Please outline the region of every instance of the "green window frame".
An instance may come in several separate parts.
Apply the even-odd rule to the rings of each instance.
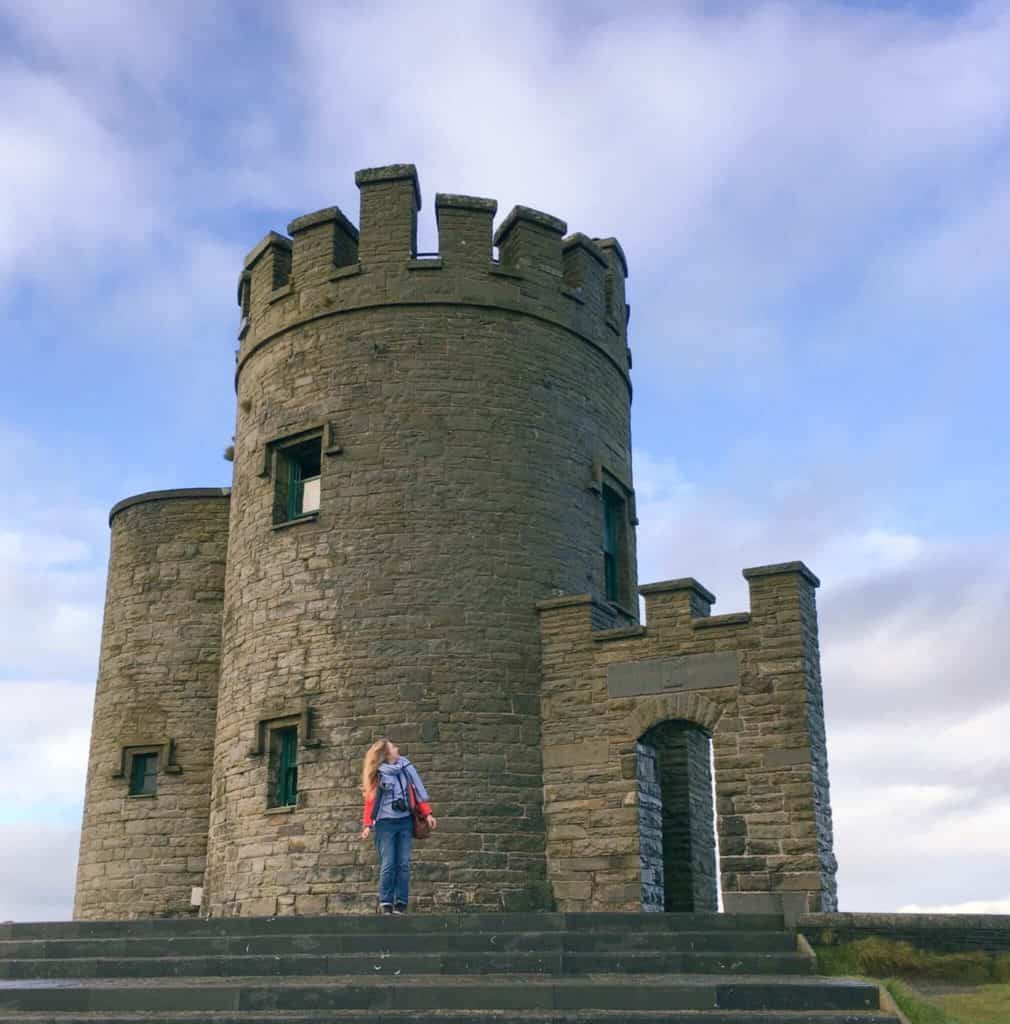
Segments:
[[[129,795],[136,796],[148,796],[157,794],[158,753],[154,752],[134,753],[131,758],[129,789]]]
[[[297,761],[298,737],[298,727],[293,725],[270,730],[270,798],[267,806],[276,807],[295,806],[297,802],[297,787],[298,765]]]
[[[603,544],[604,566],[604,587],[606,600],[617,603],[621,600],[621,584],[624,567],[621,561],[620,547],[625,501],[610,487],[604,486],[602,490],[603,506]]]
[[[322,437],[316,436],[294,444],[288,444],[276,449],[274,520],[275,524],[312,517],[318,514],[320,504]]]

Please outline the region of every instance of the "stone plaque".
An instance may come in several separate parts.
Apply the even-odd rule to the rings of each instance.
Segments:
[[[610,664],[607,677],[608,695],[612,698],[638,696],[698,689],[705,689],[738,685],[739,673],[737,652],[724,652],[706,653]]]

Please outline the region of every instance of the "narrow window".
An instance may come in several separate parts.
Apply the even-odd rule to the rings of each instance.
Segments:
[[[300,443],[277,449],[276,480],[274,511],[274,523],[296,520],[316,513],[320,509],[321,437],[316,437]]]
[[[129,795],[155,795],[157,790],[158,753],[139,753],[132,755],[130,776]]]
[[[292,726],[270,730],[270,791],[268,806],[294,806],[297,802],[297,726]]]
[[[620,602],[622,598],[622,579],[625,568],[621,556],[621,545],[624,531],[625,501],[612,489],[604,485],[602,490],[604,521],[604,535],[603,540],[605,596],[608,601]]]

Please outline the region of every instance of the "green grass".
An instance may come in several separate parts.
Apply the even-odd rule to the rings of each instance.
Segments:
[[[944,1008],[926,1000],[923,996],[898,979],[889,978],[877,983],[883,984],[911,1024],[977,1024],[973,1018],[951,1016]],[[995,1018],[996,1024],[1000,1024],[999,1020]]]
[[[856,977],[884,986],[912,1024],[1010,1024],[1010,955],[980,952],[960,953],[936,953],[919,949],[906,942],[871,937],[840,945],[815,946],[820,974]],[[972,986],[970,991],[926,996],[910,987],[917,982],[939,982],[956,985]]]
[[[960,1024],[1008,1024],[1010,1020],[1010,984],[983,985],[970,992],[933,996],[933,1001],[939,1005]]]
[[[817,949],[819,967],[822,972],[831,974],[856,973],[880,977],[919,978],[945,982],[977,985],[1010,981],[1010,955],[976,951],[960,953],[940,953],[921,950],[908,943],[875,937],[868,937],[839,945],[819,945]]]

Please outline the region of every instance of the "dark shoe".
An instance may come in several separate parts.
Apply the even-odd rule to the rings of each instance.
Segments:
[[[393,907],[393,913],[400,915],[407,913],[407,905],[398,903]]]
[[[379,914],[391,914],[394,912],[392,904],[381,903],[379,906]]]

